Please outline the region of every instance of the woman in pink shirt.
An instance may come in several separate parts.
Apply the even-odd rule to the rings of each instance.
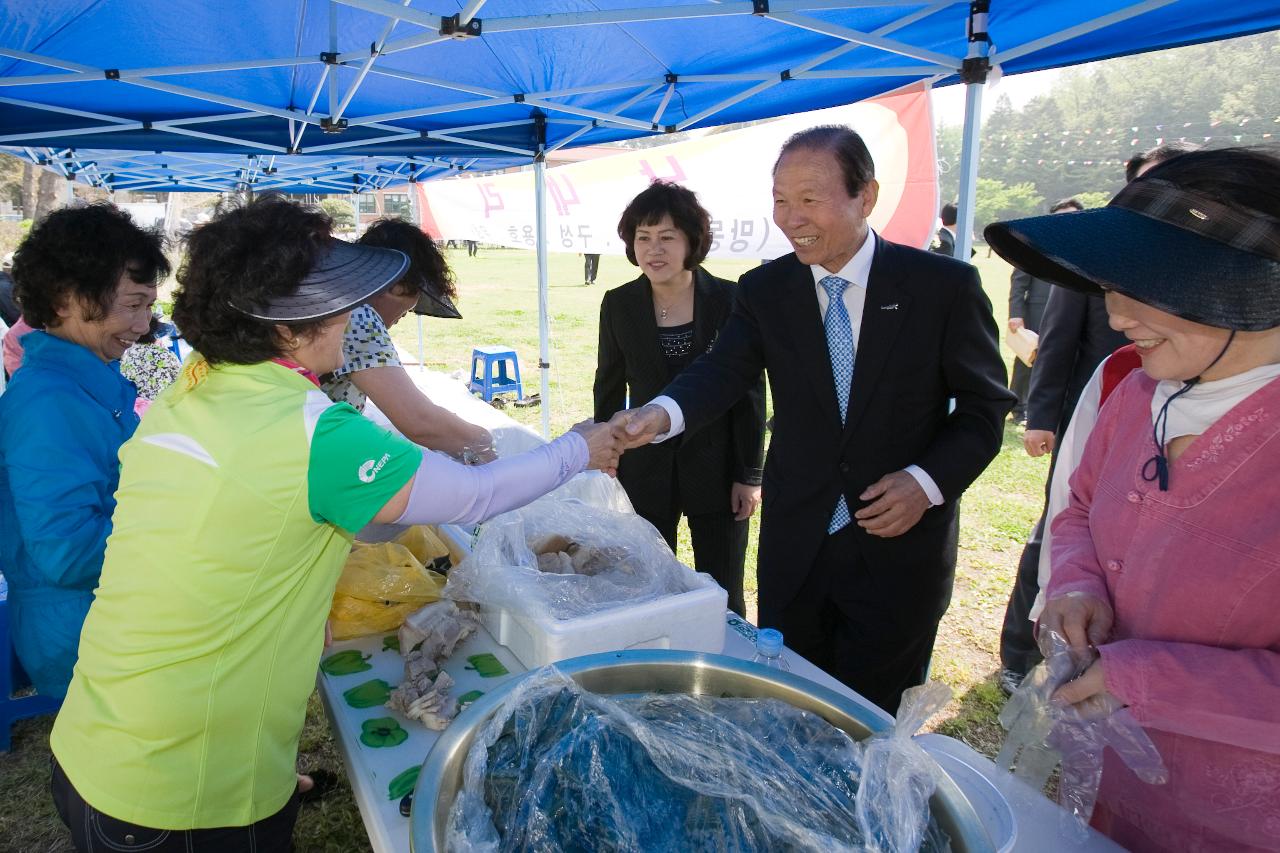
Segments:
[[[1071,704],[1100,699],[1126,705],[1160,752],[1169,774],[1166,785],[1146,784],[1108,750],[1092,824],[1131,851],[1280,850],[1280,527],[1276,514],[1280,499],[1280,157],[1261,150],[1234,149],[1190,153],[1166,162],[1122,190],[1105,209],[993,224],[985,233],[992,248],[1019,268],[1072,288],[1104,292],[1112,326],[1135,342],[1144,367],[1121,383],[1102,410],[1071,484],[1071,504],[1053,525],[1053,573],[1039,626],[1062,634],[1073,648],[1097,658],[1079,678],[1060,687],[1053,698]]]

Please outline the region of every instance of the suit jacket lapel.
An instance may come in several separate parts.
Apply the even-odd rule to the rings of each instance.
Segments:
[[[707,273],[700,267],[694,270],[694,287],[693,322],[694,326],[693,351],[697,356],[706,352],[714,341],[719,331],[715,321],[717,313],[713,306],[715,296]]]
[[[870,272],[854,365],[852,385],[844,435],[847,440],[866,411],[876,384],[888,361],[891,350],[909,310],[909,298],[899,285],[901,275],[896,263],[892,247],[877,236],[876,248]]]
[[[784,316],[789,340],[799,354],[799,361],[808,377],[825,416],[839,423],[839,418],[833,373],[812,271],[808,266],[799,263],[785,284],[785,291],[778,303],[780,312]]]

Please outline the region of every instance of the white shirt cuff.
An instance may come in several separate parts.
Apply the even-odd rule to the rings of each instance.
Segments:
[[[684,428],[684,420],[682,411],[676,401],[668,396],[662,395],[651,400],[650,404],[659,405],[667,412],[670,422],[670,427],[668,431],[655,437],[652,443],[658,443],[666,440],[683,432]]]
[[[923,469],[916,465],[910,465],[903,469],[914,477],[923,490],[933,506],[938,506],[944,503],[943,497],[935,482]]]

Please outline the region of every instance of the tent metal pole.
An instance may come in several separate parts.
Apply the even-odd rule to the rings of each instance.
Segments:
[[[981,123],[982,98],[990,66],[989,60],[990,38],[987,29],[989,0],[975,0],[970,5],[968,24],[969,51],[959,74],[966,85],[966,106],[963,132],[958,207],[954,253],[955,258],[968,262],[973,239],[974,211]]]
[[[536,228],[535,235],[537,249],[540,379],[542,434],[544,439],[550,440],[550,375],[548,285],[548,265],[546,232],[545,185],[545,159],[540,152],[534,163]]]
[[[421,214],[418,195],[415,182],[411,181],[406,188],[410,206],[410,221],[421,230]],[[424,322],[423,315],[415,313],[417,336],[417,351],[418,369],[420,373],[425,372]],[[434,241],[436,235],[426,234],[428,239]]]

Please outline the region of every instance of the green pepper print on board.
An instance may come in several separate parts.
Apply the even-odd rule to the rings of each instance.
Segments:
[[[390,651],[400,652],[400,644],[398,635],[393,634],[383,637],[382,651]]]
[[[421,764],[409,768],[399,774],[388,784],[388,800],[396,800],[402,798],[413,791],[421,770]]]
[[[477,672],[483,678],[491,678],[509,674],[507,668],[491,653],[483,653],[467,657],[468,665],[466,669]]]
[[[392,689],[391,685],[381,679],[374,679],[342,692],[343,696],[348,705],[354,708],[366,708],[384,705],[389,698]]]
[[[322,661],[320,667],[327,675],[336,677],[354,674],[372,669],[371,665],[367,663],[369,655],[363,655],[359,650],[351,649],[334,654]]]
[[[362,725],[361,742],[371,748],[395,747],[401,744],[408,738],[408,734],[393,717],[384,717],[364,721]]]

